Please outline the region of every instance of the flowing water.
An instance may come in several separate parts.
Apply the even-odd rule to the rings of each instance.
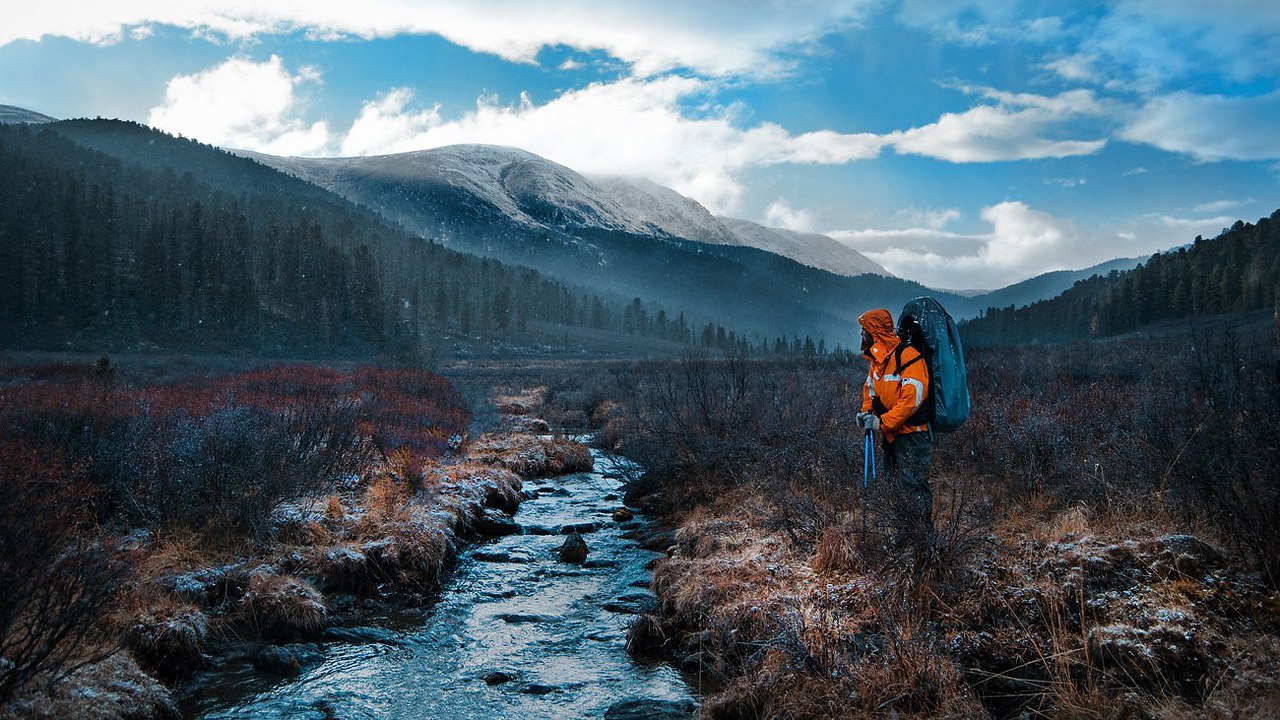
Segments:
[[[477,544],[464,551],[435,604],[424,614],[383,615],[370,622],[370,626],[326,635],[323,662],[307,666],[297,678],[281,679],[263,676],[246,661],[223,663],[213,680],[183,703],[186,715],[213,718],[482,718],[486,719],[601,718],[613,707],[631,700],[649,701],[637,716],[690,716],[694,698],[679,673],[668,665],[639,665],[624,652],[626,629],[636,612],[653,606],[647,566],[656,555],[622,536],[645,522],[615,523],[609,515],[620,506],[621,482],[610,459],[597,455],[595,471],[524,483],[536,496],[523,502],[515,518],[527,532]],[[583,534],[591,552],[583,568],[558,561],[562,525],[594,523],[596,530]]]

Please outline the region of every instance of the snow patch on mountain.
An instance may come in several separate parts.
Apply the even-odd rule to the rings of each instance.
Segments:
[[[657,228],[670,236],[700,242],[728,245],[741,245],[739,238],[701,204],[669,188],[644,179],[613,177],[600,177],[594,179],[612,198],[635,218]]]
[[[269,166],[297,176],[359,202],[368,202],[370,180],[380,185],[394,184],[396,195],[416,196],[415,188],[445,187],[461,192],[517,223],[533,229],[606,229],[662,239],[676,238],[711,244],[747,246],[778,254],[812,267],[847,276],[871,273],[891,276],[887,270],[856,251],[824,235],[770,228],[746,221],[714,216],[698,202],[662,185],[645,180],[615,177],[587,178],[571,169],[518,148],[469,144],[384,156],[323,159],[274,157],[251,152],[237,151]]]
[[[13,106],[5,105],[0,105],[0,124],[39,124],[43,123],[56,122],[57,119],[37,112]]]
[[[865,274],[873,274],[894,277],[889,271],[860,253],[828,236],[817,233],[801,232],[763,226],[746,220],[730,218],[718,218],[739,238],[740,244],[779,254],[806,265],[841,275],[850,276]]]

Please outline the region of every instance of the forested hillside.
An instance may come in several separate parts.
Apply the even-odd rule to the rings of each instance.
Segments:
[[[962,323],[961,329],[967,344],[1053,342],[1128,332],[1153,323],[1202,315],[1253,311],[1271,307],[1280,281],[1280,210],[1254,224],[1238,221],[1213,240],[1197,237],[1192,245],[1152,256],[1147,262],[1128,272],[1115,272],[1081,281],[1058,297],[1021,308],[989,308],[981,317]]]
[[[146,341],[170,348],[419,353],[452,339],[520,333],[539,325],[554,342],[557,326],[639,335],[677,342],[700,342],[707,328],[643,300],[582,291],[529,270],[462,254],[388,226],[384,221],[336,196],[243,158],[130,123],[97,120],[56,123],[39,127],[0,126],[0,315],[9,347],[105,346]],[[712,322],[710,336],[746,342]]]

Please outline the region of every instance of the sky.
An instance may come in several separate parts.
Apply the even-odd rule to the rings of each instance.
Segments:
[[[48,0],[0,9],[0,102],[59,117],[115,117],[225,147],[299,156],[373,155],[476,142],[520,147],[589,175],[644,177],[694,198],[714,213],[835,237],[902,277],[943,289],[994,289],[1055,269],[1077,269],[1118,257],[1141,256],[1215,235],[1238,219],[1253,222],[1280,208],[1280,1],[1263,0],[1116,0],[1112,2],[973,0],[538,0],[362,0],[122,0],[82,2]]]

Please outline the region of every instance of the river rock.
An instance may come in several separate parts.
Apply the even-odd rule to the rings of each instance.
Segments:
[[[492,686],[502,684],[514,680],[515,676],[503,671],[495,671],[487,674],[482,678],[487,685]]]
[[[536,623],[555,622],[559,618],[532,613],[505,613],[494,616],[498,619],[509,624],[523,624]]]
[[[597,529],[596,524],[592,522],[569,524],[561,526],[560,533],[566,535],[575,533],[584,534],[594,533]]]
[[[626,522],[632,520],[634,517],[634,513],[626,508],[619,508],[612,513],[612,519],[617,522]]]
[[[524,694],[537,695],[541,696],[554,692],[559,688],[542,684],[532,683],[521,688],[520,692]]]
[[[501,551],[475,551],[472,556],[475,560],[482,562],[505,563],[512,561],[509,553]]]
[[[602,605],[603,609],[614,613],[639,615],[640,614],[654,612],[657,606],[656,599],[652,594],[635,593],[619,597]]]
[[[580,565],[585,561],[589,551],[586,543],[581,534],[574,532],[567,537],[559,550],[559,560],[563,562]]]
[[[641,699],[629,699],[613,704],[604,715],[605,720],[693,720],[697,714],[697,706],[692,700],[675,701],[671,700]]]
[[[507,514],[499,510],[491,508],[487,508],[474,520],[473,527],[478,534],[483,537],[497,537],[520,534],[522,529],[519,524]]]
[[[542,525],[526,525],[522,527],[522,534],[529,535],[541,536],[558,534],[553,528]]]
[[[367,643],[371,642],[392,645],[403,645],[403,640],[399,634],[393,631],[380,628],[364,626],[365,627],[329,627],[324,630],[323,635],[326,639],[337,640],[352,643]]]
[[[323,662],[325,655],[318,645],[311,643],[302,643],[279,646],[274,645],[262,648],[254,660],[254,666],[261,671],[287,677],[297,676],[305,666]]]

